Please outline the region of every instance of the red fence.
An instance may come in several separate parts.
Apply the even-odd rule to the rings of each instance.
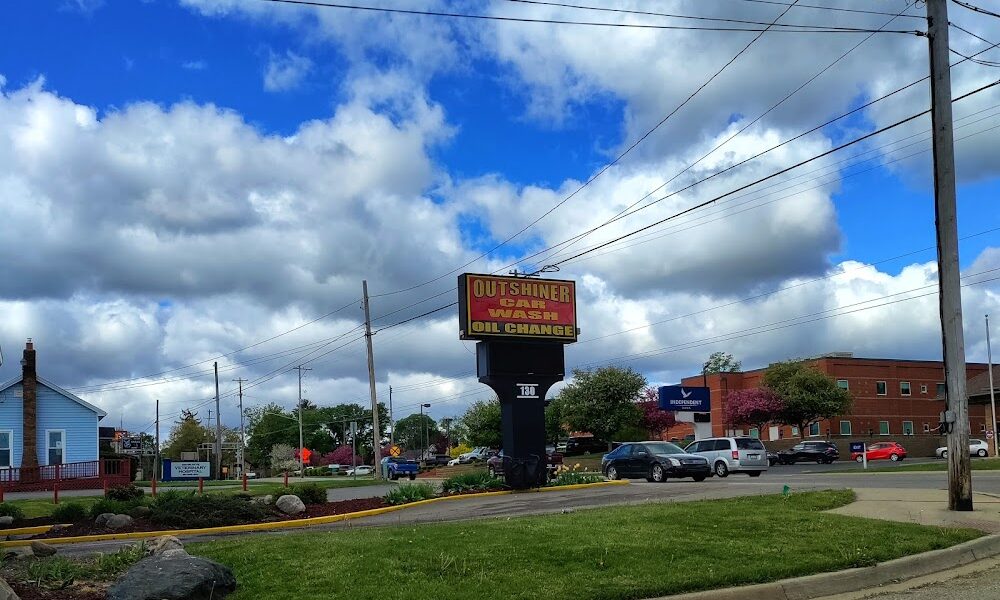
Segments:
[[[108,486],[126,484],[131,481],[131,462],[127,459],[101,459],[95,461],[50,465],[28,468],[17,467],[6,469],[0,469],[0,486],[3,492],[62,490],[102,489]]]

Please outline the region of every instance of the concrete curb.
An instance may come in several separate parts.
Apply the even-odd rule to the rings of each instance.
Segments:
[[[609,486],[628,485],[628,481],[607,481],[589,484],[578,484],[546,488],[541,488],[519,492],[509,490],[439,497],[405,504],[336,515],[262,523],[195,529],[101,534],[95,535],[42,539],[46,543],[52,545],[118,540],[156,538],[164,535],[183,536],[210,534],[235,533],[258,531],[302,528],[379,515],[439,502],[525,493],[570,490]],[[4,548],[30,545],[31,540],[16,540],[0,541],[0,548]]]
[[[892,560],[874,566],[813,575],[762,584],[653,598],[648,600],[743,600],[750,597],[756,600],[806,600],[868,589],[952,569],[994,556],[1000,555],[1000,535],[990,535],[951,547]]]

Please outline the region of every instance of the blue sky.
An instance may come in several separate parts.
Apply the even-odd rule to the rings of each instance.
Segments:
[[[0,139],[12,142],[0,152],[0,180],[7,183],[0,249],[34,243],[36,259],[0,285],[0,309],[20,316],[0,324],[0,340],[8,357],[31,335],[59,366],[54,379],[68,387],[90,385],[88,399],[120,406],[165,393],[194,398],[211,391],[200,376],[141,388],[110,389],[104,381],[135,380],[262,340],[354,300],[362,278],[378,293],[415,286],[476,258],[562,200],[683,99],[750,39],[748,34],[629,31],[456,21],[270,5],[256,0],[12,1],[0,26]],[[874,154],[877,160],[828,172],[834,184],[706,223],[681,219],[676,233],[565,267],[561,274],[585,282],[584,333],[606,335],[830,273],[844,260],[874,265],[865,273],[797,293],[578,346],[572,353],[588,364],[676,345],[777,320],[892,294],[933,281],[933,251],[880,261],[935,244],[929,154],[889,164],[923,145]],[[856,42],[858,37],[774,34],[762,40],[617,166],[487,261],[472,262],[469,271],[486,271],[599,224],[661,183]],[[926,74],[922,42],[886,35],[876,37],[746,133],[666,189],[676,189]],[[795,355],[854,349],[867,355],[936,357],[934,302],[889,308],[879,319],[914,331],[871,337],[865,314],[635,362],[651,381],[671,382],[687,374],[712,350],[733,351],[748,367]],[[380,336],[380,384],[412,388],[410,398],[453,398],[432,410],[443,417],[478,397],[468,353],[444,313]],[[574,252],[639,227],[923,109],[928,90],[919,86],[706,185],[667,200],[572,247]],[[995,90],[956,106],[956,119],[979,110],[980,119],[959,132],[958,152],[960,236],[1000,227],[998,134],[1000,98]],[[315,374],[316,396],[366,397],[362,355],[343,352]],[[436,306],[407,304],[438,293],[449,299],[452,274],[408,293],[380,297],[373,310],[403,318]],[[420,7],[578,19],[576,11],[453,0],[421,0]],[[359,317],[351,312],[344,322],[321,323],[259,348],[263,355],[339,334]],[[962,241],[962,265],[1000,266],[1000,230]],[[774,7],[741,3],[678,2],[677,11],[774,19]],[[965,64],[953,71],[956,92],[972,89],[996,77],[987,67]],[[800,10],[794,20],[873,26],[863,15]],[[919,132],[924,122],[835,155],[837,160]],[[260,384],[258,398],[287,400],[292,384],[284,378]],[[1000,25],[959,12],[962,25],[1000,40]],[[996,293],[978,289],[967,300],[975,314],[996,306]],[[264,358],[244,374],[252,380],[275,366]],[[980,355],[983,341],[972,335],[969,354]],[[972,52],[972,39],[956,37],[955,45]]]

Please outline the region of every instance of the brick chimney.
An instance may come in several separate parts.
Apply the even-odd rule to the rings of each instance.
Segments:
[[[21,469],[38,467],[37,438],[37,387],[36,354],[30,337],[23,352],[22,369],[22,385],[23,391],[22,406],[23,424]]]

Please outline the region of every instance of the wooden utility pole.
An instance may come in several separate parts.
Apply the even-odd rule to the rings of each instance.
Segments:
[[[298,371],[298,410],[299,442],[299,452],[298,450],[300,475],[301,479],[305,477],[304,462],[303,456],[304,452],[303,413],[302,384],[302,372],[312,370],[311,368],[305,368],[301,365],[294,368]]]
[[[934,186],[939,286],[939,302],[946,387],[947,408],[943,420],[948,430],[948,504],[951,511],[972,511],[973,507],[969,442],[970,426],[969,421],[959,263],[951,82],[950,78],[948,0],[926,0],[929,45],[934,171]]]
[[[222,475],[221,467],[222,465],[222,446],[220,402],[218,372],[218,365],[216,361],[214,364],[215,378],[215,385],[216,423],[215,456],[216,478],[222,480]]]
[[[242,383],[247,380],[239,378],[233,381],[238,382],[239,389],[238,394],[239,399],[240,421],[240,441],[239,452],[240,476],[243,477],[246,472],[245,443],[245,425],[243,403]]]
[[[365,333],[367,345],[367,351],[371,405],[373,424],[373,447],[375,479],[382,479],[380,448],[380,430],[376,390],[376,382],[374,365],[373,346],[368,289],[366,280],[363,280],[363,305],[365,317]]]
[[[152,478],[153,481],[162,479],[160,472],[160,434],[159,411],[159,401],[157,398],[155,402],[156,418],[156,427],[155,431],[156,435],[155,443],[154,462]],[[141,455],[143,446],[142,439],[143,433],[140,433],[140,457]]]
[[[988,313],[985,317],[986,323],[986,336],[988,355],[988,375],[989,391],[991,407],[991,419],[988,430],[992,432],[994,457],[1000,456],[1000,447],[998,447],[998,441],[1000,441],[997,434],[997,426],[996,405],[994,387],[993,367],[989,319]]]
[[[389,386],[389,415],[390,437],[390,445],[395,446],[394,437],[394,425],[393,414],[392,391],[392,386]]]

